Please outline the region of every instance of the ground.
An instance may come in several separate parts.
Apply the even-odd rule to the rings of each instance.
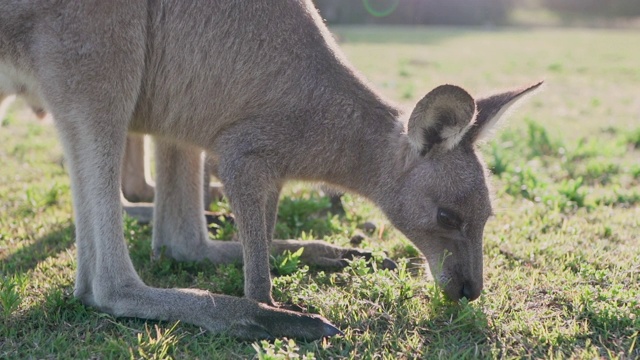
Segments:
[[[83,306],[72,297],[75,263],[74,235],[69,184],[60,147],[52,125],[37,122],[18,100],[10,107],[0,129],[0,358],[297,358],[565,358],[640,358],[640,133],[640,46],[640,32],[627,30],[395,28],[346,27],[333,29],[347,57],[381,92],[409,107],[436,85],[451,83],[463,86],[476,96],[545,80],[545,88],[513,113],[482,150],[491,173],[496,213],[485,230],[485,288],[479,301],[450,304],[425,276],[419,254],[370,203],[356,196],[345,197],[346,216],[322,214],[331,204],[317,195],[316,188],[297,183],[289,185],[281,202],[277,238],[321,238],[345,246],[366,220],[373,220],[378,227],[360,246],[376,252],[386,251],[400,266],[397,271],[373,270],[360,260],[337,274],[297,265],[295,256],[274,259],[275,299],[307,305],[312,311],[322,314],[344,331],[344,336],[309,343],[284,339],[273,342],[240,342],[225,336],[215,336],[187,324],[114,318]],[[150,228],[127,218],[125,232],[135,266],[148,284],[167,287],[196,287],[233,295],[242,295],[242,267],[150,260]],[[217,236],[228,239],[234,230],[226,225]],[[229,211],[225,202],[214,205],[217,210]]]

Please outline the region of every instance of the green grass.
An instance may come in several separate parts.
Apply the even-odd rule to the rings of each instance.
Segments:
[[[75,250],[69,183],[53,126],[36,122],[19,101],[10,108],[0,130],[0,358],[258,358],[262,359],[323,358],[607,358],[628,359],[640,357],[640,134],[638,88],[640,81],[640,46],[640,32],[606,30],[511,30],[368,28],[335,28],[347,57],[387,96],[409,106],[438,84],[455,82],[477,95],[546,79],[546,88],[521,107],[482,150],[492,175],[496,215],[485,228],[485,289],[479,301],[450,304],[423,272],[424,263],[410,243],[397,232],[372,205],[357,196],[345,196],[346,215],[341,217],[326,213],[331,204],[312,187],[297,183],[288,186],[281,203],[277,235],[286,238],[321,238],[344,247],[367,219],[379,225],[360,246],[373,251],[385,251],[400,264],[397,271],[380,270],[358,259],[341,272],[325,272],[299,264],[297,253],[274,258],[274,295],[278,301],[307,305],[342,329],[346,336],[310,342],[282,339],[272,342],[240,342],[225,336],[214,336],[187,324],[114,318],[83,306],[72,297],[75,266]],[[150,228],[126,219],[125,234],[135,267],[149,285],[167,287],[196,287],[240,297],[243,291],[242,268],[233,265],[216,266],[206,263],[177,263],[167,259],[150,262]],[[225,224],[217,237],[227,240],[233,236],[233,229]],[[227,203],[216,204],[217,210],[228,211]]]

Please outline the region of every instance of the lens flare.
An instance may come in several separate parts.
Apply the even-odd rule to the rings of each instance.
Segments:
[[[396,9],[399,4],[400,0],[381,1],[379,0],[363,0],[363,4],[365,8],[369,14],[375,17],[385,17],[393,13]],[[383,7],[386,3],[390,3],[390,5]],[[372,5],[371,2],[376,3],[376,5]]]

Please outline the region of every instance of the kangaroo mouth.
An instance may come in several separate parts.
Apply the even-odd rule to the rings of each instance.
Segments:
[[[478,283],[474,281],[458,278],[444,272],[432,277],[439,285],[447,298],[453,301],[457,301],[465,298],[469,301],[475,300],[481,295],[482,289],[482,283]]]

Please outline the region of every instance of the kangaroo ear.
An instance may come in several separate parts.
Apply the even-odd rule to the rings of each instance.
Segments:
[[[477,102],[477,107],[478,113],[475,121],[465,136],[465,140],[474,143],[479,140],[487,137],[493,127],[508,111],[511,107],[527,95],[531,94],[544,83],[540,82],[530,86],[480,99]]]
[[[475,115],[476,107],[474,99],[462,88],[452,85],[443,85],[434,89],[418,102],[409,119],[408,126],[408,136],[413,147],[423,156],[430,152],[435,148],[441,148],[446,151],[455,147],[463,137]]]

